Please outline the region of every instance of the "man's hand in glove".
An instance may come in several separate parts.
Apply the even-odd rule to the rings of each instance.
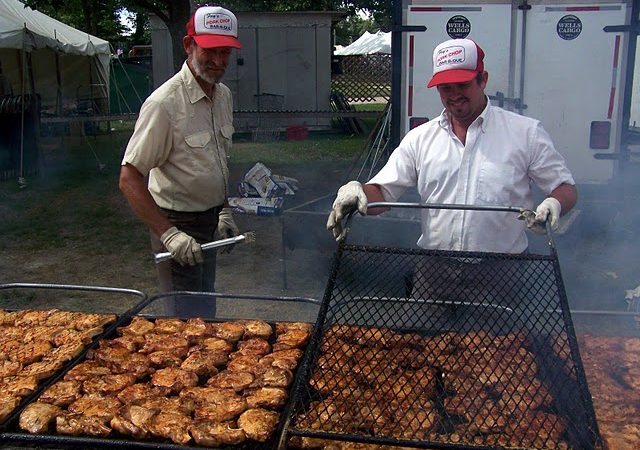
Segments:
[[[551,226],[552,231],[557,230],[559,218],[561,213],[561,205],[559,201],[552,197],[548,197],[542,201],[536,209],[535,215],[526,218],[527,227],[538,234],[546,234],[545,222],[548,220]]]
[[[175,227],[172,227],[165,232],[164,232],[160,238],[166,248],[171,254],[175,261],[182,265],[189,264],[187,265],[193,266],[203,262],[203,257],[201,247],[193,237],[179,230]]]
[[[363,215],[367,215],[367,208],[368,200],[361,183],[357,181],[351,181],[339,188],[327,222],[326,228],[332,232],[337,242],[345,238],[346,234],[342,227],[342,222],[343,218],[356,209]]]
[[[218,221],[217,232],[220,238],[224,239],[232,237],[239,235],[239,229],[235,223],[232,215],[231,208],[226,207],[221,210],[218,217]],[[234,245],[229,245],[224,247],[221,251],[221,253],[230,253]]]

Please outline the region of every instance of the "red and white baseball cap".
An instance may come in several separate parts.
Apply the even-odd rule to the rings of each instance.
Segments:
[[[471,39],[451,39],[440,44],[434,49],[433,58],[433,76],[427,85],[428,88],[442,84],[451,83],[465,83],[475,78],[478,73],[484,72],[484,66],[483,62],[484,54],[483,50]]]
[[[236,16],[230,11],[224,8],[216,6],[204,6],[197,9],[186,25],[187,35],[193,37],[198,46],[203,48],[226,47],[241,48],[242,46],[237,38],[238,30],[238,24]]]

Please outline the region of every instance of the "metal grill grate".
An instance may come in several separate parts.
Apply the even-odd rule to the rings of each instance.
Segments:
[[[293,445],[301,440],[332,439],[427,448],[487,448],[586,449],[602,447],[570,317],[555,248],[547,255],[431,251],[344,245],[338,251],[312,341],[293,397],[291,420],[287,430]]]

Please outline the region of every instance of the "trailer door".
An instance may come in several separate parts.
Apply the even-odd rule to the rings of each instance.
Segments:
[[[539,119],[550,134],[557,148],[564,156],[577,181],[585,183],[607,181],[612,177],[614,165],[612,160],[595,160],[594,153],[618,151],[620,135],[622,100],[621,64],[623,35],[616,33],[604,33],[603,28],[608,25],[625,24],[626,7],[623,3],[572,4],[562,4],[537,4],[525,13],[522,19],[526,25],[524,52],[525,69],[521,85],[523,89],[522,100],[527,107],[522,113]]]
[[[486,4],[478,3],[463,5],[414,0],[406,11],[406,25],[426,25],[426,31],[405,33],[405,63],[402,114],[404,121],[401,128],[403,134],[416,125],[439,115],[443,108],[437,90],[426,87],[432,73],[432,51],[438,44],[448,39],[459,38],[469,38],[475,40],[486,50],[485,65],[490,74],[487,93],[500,92],[506,95],[509,91],[510,66],[511,2]]]

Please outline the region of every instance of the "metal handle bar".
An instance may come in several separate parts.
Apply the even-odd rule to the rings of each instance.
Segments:
[[[132,289],[99,286],[81,285],[51,284],[41,283],[8,283],[4,284],[0,284],[0,290],[4,289],[25,288],[47,289],[70,290],[92,291],[114,293],[122,293],[135,295],[143,297],[147,297],[144,293],[140,291]]]
[[[461,210],[474,210],[487,211],[508,212],[512,212],[521,214],[530,210],[521,207],[511,206],[476,205],[460,204],[419,203],[403,202],[372,202],[368,204],[368,208],[385,207],[417,208],[424,209],[438,209]]]
[[[520,214],[520,216],[531,215],[535,215],[535,211],[523,207],[515,206],[485,205],[453,204],[431,203],[399,202],[372,202],[367,205],[367,208],[391,208],[396,207],[418,209],[435,209],[458,210],[490,211],[497,212],[511,212]],[[553,248],[554,246],[551,230],[550,222],[548,219],[545,223],[546,234],[548,239],[549,246]],[[351,221],[357,210],[354,210],[347,215],[345,223],[345,239],[350,227]]]

